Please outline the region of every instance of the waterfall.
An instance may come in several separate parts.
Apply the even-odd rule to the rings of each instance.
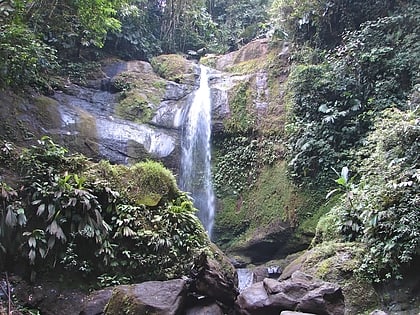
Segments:
[[[214,195],[211,177],[211,150],[210,146],[211,126],[211,101],[210,90],[208,82],[208,70],[205,66],[200,66],[201,74],[199,87],[195,94],[184,121],[183,128],[183,134],[181,140],[181,145],[182,151],[180,172],[179,185],[182,190],[191,193],[194,202],[194,206],[198,209],[198,216],[207,232],[210,238],[214,219]]]
[[[254,283],[254,279],[255,277],[254,273],[251,269],[243,268],[237,268],[236,271],[237,271],[238,279],[238,288],[240,292],[241,292],[248,287],[249,287]]]

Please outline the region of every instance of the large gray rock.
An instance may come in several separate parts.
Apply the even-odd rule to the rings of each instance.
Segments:
[[[83,306],[82,310],[79,315],[99,315],[103,314],[105,307],[109,301],[112,295],[113,290],[112,288],[108,288],[106,289],[100,290],[92,292],[86,299],[83,304]]]
[[[291,311],[283,311],[279,314],[282,315],[317,315],[315,314],[310,313],[306,313]]]
[[[253,315],[266,314],[264,315],[277,314],[285,310],[306,312],[321,315],[344,315],[344,297],[339,286],[316,279],[299,271],[294,273],[290,279],[280,282],[276,280],[267,278],[263,282],[259,282],[246,289],[239,295],[236,303],[237,309],[239,314]]]
[[[165,315],[174,315],[180,312],[186,296],[186,282],[181,279],[174,279],[176,280],[162,281],[151,281],[133,285],[123,285],[115,287],[111,298],[105,310],[105,315],[120,315],[133,314],[140,315],[144,314]]]
[[[228,307],[233,306],[238,294],[238,279],[236,271],[228,259],[220,250],[213,246],[213,255],[211,256],[204,252],[195,260],[194,277],[193,285],[195,292],[202,295],[213,299],[220,302]]]
[[[220,306],[215,303],[208,305],[196,306],[189,309],[185,312],[185,315],[223,315],[224,313]]]

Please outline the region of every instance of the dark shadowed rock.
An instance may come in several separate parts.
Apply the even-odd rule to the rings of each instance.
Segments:
[[[283,311],[279,314],[282,315],[315,315],[317,314],[310,313],[306,313],[291,311]]]
[[[196,306],[186,310],[185,315],[223,315],[224,313],[220,306],[215,303],[212,303],[214,304],[200,306]]]
[[[290,279],[280,282],[276,280],[267,278],[263,282],[259,282],[246,289],[239,295],[236,303],[237,309],[239,314],[255,315],[262,314],[279,314],[280,311],[290,310],[291,311],[299,311],[318,314],[319,315],[340,315],[344,314],[344,298],[340,288],[334,284],[315,279],[310,276],[298,271],[294,273]]]
[[[194,288],[196,292],[203,295],[203,296],[210,297],[228,306],[233,306],[237,295],[238,295],[238,280],[236,271],[226,256],[215,246],[212,247],[212,257],[204,252],[198,257],[195,263],[194,274]]]
[[[118,315],[133,314],[140,315],[144,314],[167,315],[174,315],[178,313],[184,302],[186,294],[186,282],[181,279],[174,279],[176,280],[162,281],[151,281],[133,285],[123,285],[115,287],[110,300],[105,310],[105,315]]]
[[[10,279],[14,297],[18,303],[17,305],[23,305],[28,308],[37,309],[44,315],[79,315],[82,308],[83,302],[87,295],[87,293],[77,288],[64,288],[61,283],[54,282],[45,280],[45,281],[40,280],[35,284],[27,282],[19,277],[14,276]]]
[[[99,315],[104,314],[104,310],[112,295],[113,290],[112,288],[109,288],[105,289],[92,292],[86,299],[83,304],[83,306],[82,310],[79,315]]]

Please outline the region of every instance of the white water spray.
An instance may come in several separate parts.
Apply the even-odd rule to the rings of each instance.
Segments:
[[[196,91],[183,125],[183,136],[181,142],[182,151],[180,175],[180,188],[184,191],[190,192],[194,202],[194,206],[199,210],[198,216],[205,228],[210,238],[214,221],[214,202],[215,200],[211,177],[211,149],[210,145],[211,127],[211,98],[208,80],[207,68],[200,66],[201,73],[199,89]]]

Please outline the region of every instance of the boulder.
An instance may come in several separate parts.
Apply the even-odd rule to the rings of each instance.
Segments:
[[[362,279],[353,272],[360,266],[363,253],[363,246],[358,243],[342,243],[334,241],[330,242],[324,242],[303,253],[287,265],[280,276],[280,280],[284,280],[289,278],[298,270],[322,280],[338,284],[341,288],[345,299],[346,314],[361,314],[366,313],[380,306],[379,296],[371,282]]]
[[[212,246],[213,253],[210,255],[204,252],[202,252],[195,262],[195,266],[193,272],[193,286],[195,292],[202,295],[213,299],[220,302],[226,306],[229,307],[233,306],[238,294],[238,277],[235,269],[228,259],[216,246]]]
[[[83,304],[82,310],[79,315],[99,315],[103,314],[105,307],[109,301],[112,295],[113,290],[112,288],[109,288],[105,289],[92,292],[86,299]]]
[[[160,281],[151,281],[133,285],[123,285],[115,287],[111,297],[105,309],[105,315],[115,315],[134,314],[139,315],[144,314],[167,315],[174,315],[178,313],[182,307],[186,296],[186,282],[181,279],[174,279],[176,280]]]
[[[283,311],[279,314],[282,315],[317,315],[315,314],[310,313],[306,313],[291,311]]]
[[[213,304],[199,306],[195,306],[186,310],[185,315],[223,315],[224,313],[221,307],[215,303],[211,303]]]
[[[245,45],[240,49],[236,51],[229,53],[219,57],[216,62],[216,69],[225,71],[226,70],[233,65],[246,61],[259,58],[266,56],[269,50],[269,40],[265,38],[261,39],[257,39]]]
[[[298,271],[293,274],[291,278],[282,282],[272,279],[266,278],[264,281],[256,283],[242,292],[238,297],[236,305],[239,314],[255,315],[262,314],[279,314],[280,311],[290,310],[291,311],[299,311],[318,314],[319,315],[340,315],[344,314],[344,297],[340,289],[337,285],[319,280]]]
[[[30,283],[17,276],[10,276],[10,283],[14,298],[17,303],[16,305],[21,305],[26,307],[29,309],[35,309],[39,310],[40,314],[51,315],[79,315],[85,298],[87,297],[87,293],[79,288],[71,287],[72,284],[66,283],[68,287],[64,287],[62,282],[58,283],[50,280],[36,279],[37,283]],[[80,281],[79,279],[73,278],[74,282]]]

